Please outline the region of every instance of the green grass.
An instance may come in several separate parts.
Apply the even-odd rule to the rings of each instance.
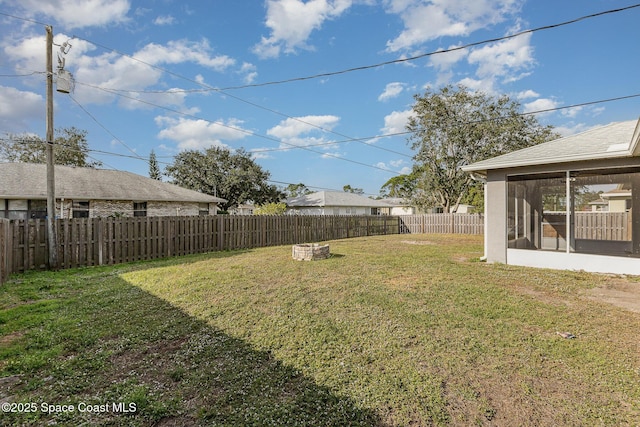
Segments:
[[[439,235],[365,237],[331,242],[331,259],[307,263],[291,260],[291,246],[219,253],[113,267],[18,275],[0,289],[0,400],[57,404],[135,404],[135,413],[2,414],[0,424],[117,425],[296,425],[307,426],[388,425],[640,425],[640,358],[637,350],[640,315],[584,298],[582,292],[621,278],[583,273],[530,269],[480,263],[482,237]],[[555,333],[569,330],[578,337],[567,341]]]

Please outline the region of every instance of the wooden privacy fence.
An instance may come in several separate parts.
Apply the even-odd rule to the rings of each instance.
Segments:
[[[599,240],[628,241],[632,241],[632,216],[630,212],[576,212],[575,219],[575,238],[582,239]]]
[[[483,217],[476,214],[430,214],[409,216],[240,216],[172,217],[99,218],[57,219],[59,268],[107,265],[208,252],[325,241],[355,237],[404,233],[450,233],[483,234]],[[12,220],[0,219],[0,284],[9,274],[31,270],[46,269],[48,264],[46,220]]]
[[[400,230],[398,218],[389,216],[234,216],[220,215],[202,217],[86,218],[57,220],[58,240],[58,260],[60,268],[72,268],[86,266],[107,265],[208,252],[322,241],[373,235],[398,234]],[[7,237],[6,249],[1,252],[8,265],[6,274],[47,268],[48,256],[46,220],[2,220]]]
[[[424,215],[412,215],[399,217],[401,233],[432,234],[469,234],[476,235],[484,233],[484,214],[426,214]]]

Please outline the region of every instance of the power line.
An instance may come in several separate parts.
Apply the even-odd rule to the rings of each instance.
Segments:
[[[147,161],[147,160],[138,155],[138,154],[120,139],[116,136],[100,122],[96,118],[95,116],[91,114],[88,110],[79,103],[73,96],[69,95],[70,99],[81,109],[95,122],[104,130],[110,135],[117,141],[126,148],[138,158]]]
[[[101,90],[138,102],[166,110],[171,112],[198,120],[202,120],[209,123],[225,127],[249,135],[269,140],[300,149],[319,154],[324,157],[329,157],[355,164],[383,171],[389,173],[397,173],[396,171],[342,157],[329,153],[320,152],[304,146],[288,143],[279,139],[260,134],[222,123],[223,122],[213,121],[174,109],[156,104],[136,98],[125,95],[121,93],[114,93],[105,89],[101,89]]]
[[[640,7],[640,3],[628,6],[604,11],[579,17],[574,19],[558,23],[543,26],[521,31],[510,35],[473,42],[460,46],[421,54],[405,58],[401,58],[368,65],[359,66],[336,71],[303,76],[280,80],[266,82],[219,88],[209,87],[193,80],[189,79],[184,79],[204,87],[204,89],[185,90],[183,91],[173,89],[165,92],[171,93],[184,92],[189,93],[191,92],[224,91],[258,87],[283,84],[314,79],[327,77],[371,69],[389,65],[413,61],[427,57],[462,50],[481,45],[510,39],[518,37],[522,35],[561,27],[573,24],[585,20],[629,10]],[[89,40],[82,39],[95,45],[133,59],[137,59]],[[152,93],[164,93],[161,91],[129,91],[129,92]],[[160,68],[139,60],[137,61],[141,62],[160,70],[165,71]],[[174,73],[169,73],[177,77],[184,78]]]
[[[574,108],[635,98],[640,97],[640,93],[609,98],[593,101],[588,101],[580,103],[534,111],[519,113],[520,116],[533,115]],[[94,149],[88,149],[88,151],[100,154],[139,160],[148,161],[147,159],[140,156],[134,152],[135,155],[130,155]],[[44,141],[25,138],[0,138],[0,141],[10,142],[12,141],[24,144],[32,142],[40,142],[44,143]],[[370,139],[399,136],[411,134],[411,130],[389,134],[383,134],[366,137],[361,139]],[[498,121],[508,118],[502,117],[480,120],[464,123],[467,124],[475,124],[487,121]],[[274,149],[259,149],[251,152],[267,152],[291,150],[288,148],[278,148]],[[316,144],[313,146],[329,145],[347,142],[351,142],[351,140],[324,143],[322,144]],[[56,143],[55,144],[61,145],[76,151],[80,151],[71,146],[64,144]],[[158,163],[166,165],[172,165],[168,162],[158,161]],[[160,158],[172,157],[176,156],[156,156]],[[303,147],[295,146],[301,148]]]
[[[50,24],[48,24],[38,21],[28,18],[21,17],[3,12],[0,12],[0,16],[1,15],[15,19],[36,24],[44,26],[50,26]]]
[[[411,157],[403,153],[374,145],[368,144],[357,138],[352,138],[343,134],[323,127],[241,98],[226,92],[228,90],[279,84],[325,77],[357,71],[364,70],[397,63],[412,61],[433,55],[451,52],[489,43],[506,40],[526,34],[560,27],[576,23],[584,20],[637,8],[640,4],[637,4],[621,8],[608,10],[584,16],[567,21],[518,32],[511,35],[474,42],[457,47],[444,50],[434,51],[412,57],[399,59],[332,72],[303,77],[298,77],[279,81],[230,87],[221,89],[213,87],[150,63],[87,39],[76,36],[72,37],[84,40],[102,48],[116,53],[153,68],[203,87],[203,91],[214,91],[252,106],[272,113],[339,136],[364,145],[368,147],[389,152],[406,157]],[[93,86],[111,93],[116,94],[119,90],[101,88]],[[320,153],[323,155],[347,160],[347,159],[325,153]],[[145,93],[142,91],[124,91],[131,93]],[[172,90],[167,93],[176,93],[176,90]]]

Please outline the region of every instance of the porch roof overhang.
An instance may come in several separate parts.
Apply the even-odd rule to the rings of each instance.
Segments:
[[[593,160],[632,157],[640,155],[640,120],[622,121],[589,130],[578,134],[565,137],[464,166],[460,169],[467,172],[484,175],[490,170],[563,163]]]

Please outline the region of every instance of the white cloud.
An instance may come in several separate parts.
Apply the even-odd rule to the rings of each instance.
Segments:
[[[475,79],[468,77],[458,81],[458,84],[464,86],[472,91],[479,91],[483,92],[487,94],[496,94],[495,83],[494,79],[490,78],[484,79]]]
[[[247,62],[243,62],[243,63],[239,72],[239,73],[244,74],[244,80],[245,84],[250,84],[254,82],[258,75],[256,66],[252,64]]]
[[[570,123],[563,126],[555,126],[553,130],[558,133],[563,137],[569,136],[589,130],[596,127],[599,127],[600,125],[593,126],[589,126],[583,123]]]
[[[290,148],[293,146],[305,146],[321,144],[327,144],[331,142],[322,136],[314,136],[323,131],[331,131],[338,123],[341,118],[331,115],[319,115],[317,116],[308,116],[293,118],[287,118],[267,131],[267,135],[272,136],[281,140],[280,148]]]
[[[171,25],[175,22],[175,18],[172,16],[168,15],[166,16],[159,16],[154,20],[154,24],[157,25],[161,26],[166,25]]]
[[[452,68],[455,64],[459,62],[463,59],[469,55],[468,49],[460,49],[436,54],[430,56],[429,61],[429,65],[437,69],[441,72],[444,72]],[[447,49],[454,49],[460,45],[452,45]],[[440,52],[445,49],[439,49]]]
[[[385,115],[384,122],[384,127],[380,130],[384,135],[391,134],[406,132],[406,126],[409,118],[413,113],[413,109],[402,111],[394,111],[386,116]]]
[[[400,15],[405,28],[396,38],[387,42],[387,50],[393,52],[409,49],[434,39],[445,36],[465,36],[478,29],[490,26],[505,20],[507,16],[517,10],[523,0],[476,0],[472,1],[464,0],[385,0],[387,12]]]
[[[526,113],[541,111],[558,108],[559,103],[554,100],[546,98],[539,98],[539,99],[523,105],[523,111]]]
[[[314,131],[319,130],[318,127],[329,130],[333,129],[340,119],[339,117],[331,115],[323,115],[319,116],[306,116],[294,118],[288,118],[282,121],[276,126],[268,130],[266,134],[279,138],[293,138]]]
[[[152,104],[160,104],[170,106],[183,106],[186,94],[178,91],[164,93],[146,94],[126,93],[126,97],[118,97],[113,93],[98,88],[120,91],[138,91],[162,84],[163,72],[153,66],[158,66],[191,62],[216,71],[222,72],[235,65],[236,61],[225,55],[215,55],[206,39],[196,42],[185,40],[170,41],[163,45],[153,43],[145,46],[130,57],[111,52],[107,52],[94,56],[89,54],[96,48],[88,42],[78,39],[72,39],[64,34],[57,34],[53,42],[59,44],[71,39],[72,48],[66,56],[66,69],[72,72],[77,83],[74,96],[81,103],[108,103],[116,99],[127,108],[149,108],[150,105],[134,101],[140,99]],[[42,35],[35,35],[16,42],[9,40],[3,40],[4,55],[15,64],[16,70],[21,72],[45,69],[43,50]],[[252,72],[249,66],[243,65],[240,72],[246,73],[249,79]]]
[[[12,132],[22,132],[27,126],[25,121],[33,119],[43,119],[45,114],[44,109],[45,102],[42,96],[33,92],[23,91],[10,87],[0,86],[0,130]]]
[[[212,50],[207,39],[203,39],[199,42],[195,42],[187,40],[180,40],[170,41],[165,45],[161,45],[153,43],[147,45],[132,56],[147,63],[155,65],[162,64],[174,64],[190,62],[218,71],[222,71],[235,64],[235,60],[225,55],[212,55]]]
[[[583,109],[582,105],[577,107],[570,108],[562,110],[561,109],[561,114],[566,117],[575,118]]]
[[[378,100],[383,102],[396,97],[404,90],[405,83],[393,82],[388,84],[387,84],[383,93],[379,95]]]
[[[265,25],[271,30],[271,35],[267,37],[262,37],[261,41],[253,47],[253,51],[262,58],[276,57],[283,51],[287,53],[293,53],[299,48],[310,49],[306,42],[313,31],[319,29],[326,20],[338,17],[352,5],[352,0],[310,0],[305,2],[301,0],[267,0],[267,13]]]
[[[384,169],[401,174],[409,174],[412,170],[411,166],[406,166],[402,167],[399,171],[396,170],[407,162],[400,160],[392,160],[387,163],[385,162],[379,162],[375,164],[376,167]]]
[[[481,79],[501,77],[507,77],[512,81],[518,78],[514,78],[514,74],[527,69],[532,66],[534,62],[533,55],[533,50],[530,43],[531,34],[529,33],[520,36],[495,43],[474,50],[469,54],[468,61],[471,64],[477,64],[477,68],[476,75]]]
[[[95,26],[103,26],[123,22],[127,20],[127,14],[130,9],[130,4],[129,0],[50,0],[46,1],[38,0],[22,0],[19,4],[29,16],[44,16],[55,21],[60,23],[68,29],[81,28]]]
[[[272,159],[273,157],[269,152],[267,148],[255,148],[249,150],[251,154],[253,159]]]
[[[164,128],[158,134],[159,139],[167,139],[175,141],[180,150],[197,150],[215,146],[227,147],[223,141],[232,141],[244,138],[248,133],[241,128],[243,121],[232,118],[226,121],[220,120],[216,122],[212,122],[199,119],[188,119],[182,118],[176,119],[164,116],[160,116],[155,119],[157,125]]]
[[[522,100],[532,98],[536,98],[540,96],[538,93],[532,90],[525,90],[527,91],[522,91],[516,94],[516,98],[520,100]]]

